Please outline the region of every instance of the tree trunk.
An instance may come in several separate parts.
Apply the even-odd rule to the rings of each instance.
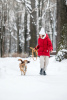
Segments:
[[[35,47],[37,44],[37,38],[36,27],[35,23],[36,25],[36,12],[34,10],[31,15],[34,17],[32,18],[31,16],[30,21],[30,32],[31,38],[30,43],[30,47]],[[33,10],[35,7],[35,0],[31,0],[31,5]]]
[[[61,40],[63,38],[61,38],[63,34],[62,35],[62,30],[65,23],[66,25],[67,21],[67,14],[66,9],[65,0],[57,0],[57,36],[56,41],[57,41],[56,45],[57,49],[56,47],[58,53],[58,51],[60,46]]]
[[[26,42],[27,34],[27,13],[25,13],[25,24],[24,28],[25,26],[25,31],[24,35],[25,39],[25,44],[24,42],[25,46],[24,44],[24,50],[26,54],[27,52],[27,40]],[[25,10],[25,12],[26,12],[26,11]]]
[[[17,14],[17,53],[21,53],[19,51],[19,25],[18,27],[19,23],[19,19]]]

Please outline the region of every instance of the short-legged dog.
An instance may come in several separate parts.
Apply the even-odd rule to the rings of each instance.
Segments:
[[[23,61],[22,59],[18,59],[18,61],[22,61],[21,62],[19,65],[21,73],[22,76],[22,72],[25,76],[27,69],[27,63],[30,63],[30,61],[26,60]]]

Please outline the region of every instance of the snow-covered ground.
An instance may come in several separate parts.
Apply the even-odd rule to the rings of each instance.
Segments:
[[[47,74],[46,76],[40,75],[39,76],[40,66],[39,59],[38,57],[37,61],[33,61],[33,59],[27,58],[30,62],[27,66],[27,72],[25,76],[21,76],[20,70],[19,68],[19,64],[21,62],[17,60],[20,58],[0,58],[0,100],[67,100],[67,60],[62,60],[64,61],[60,62],[55,61],[55,57],[51,57],[49,61],[49,64],[47,68]]]

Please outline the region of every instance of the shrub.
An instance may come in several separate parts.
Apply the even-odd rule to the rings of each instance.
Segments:
[[[57,62],[58,60],[59,62],[63,60],[63,59],[67,59],[67,50],[65,49],[60,50],[57,54],[55,58]]]

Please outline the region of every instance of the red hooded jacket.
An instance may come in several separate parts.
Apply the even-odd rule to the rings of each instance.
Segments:
[[[37,49],[38,49],[38,56],[50,56],[50,51],[53,50],[52,44],[50,39],[49,38],[47,34],[46,33],[46,37],[43,39],[39,37],[38,40],[38,45],[34,48]]]

